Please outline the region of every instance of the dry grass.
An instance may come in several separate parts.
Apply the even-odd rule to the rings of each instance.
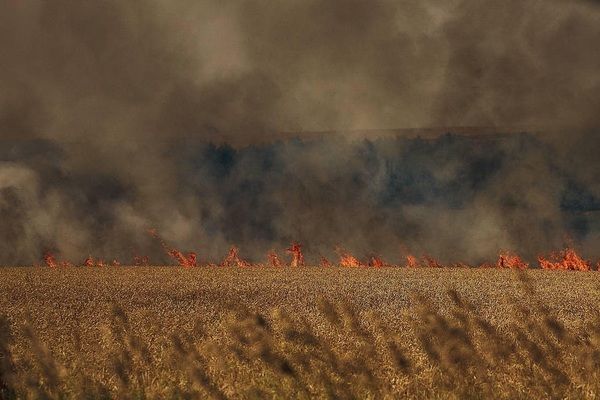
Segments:
[[[521,275],[506,270],[436,269],[204,269],[186,270],[178,268],[48,269],[8,268],[0,270],[0,373],[0,398],[400,398],[595,398],[600,391],[600,360],[600,273],[529,271]]]

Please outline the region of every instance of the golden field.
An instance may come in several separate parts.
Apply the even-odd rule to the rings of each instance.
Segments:
[[[600,389],[600,273],[530,270],[524,273],[498,269],[434,268],[235,268],[113,267],[105,268],[0,268],[0,398],[447,398],[597,398]]]

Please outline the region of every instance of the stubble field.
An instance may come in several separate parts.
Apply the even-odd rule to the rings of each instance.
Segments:
[[[112,268],[0,268],[0,383],[0,398],[209,398],[395,398],[401,396],[417,398],[543,398],[596,398],[600,368],[600,272],[568,272],[531,270],[524,273],[496,269],[362,268],[240,268],[116,267]]]

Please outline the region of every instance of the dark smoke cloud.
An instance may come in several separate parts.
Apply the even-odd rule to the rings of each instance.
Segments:
[[[461,2],[442,30],[451,46],[445,83],[438,99],[438,116],[440,123],[460,125],[511,125],[550,128],[578,128],[598,125],[597,111],[600,105],[600,82],[596,72],[600,66],[600,54],[595,45],[600,39],[600,14],[595,6],[585,6],[578,2],[531,1],[531,2],[509,1],[500,2]]]
[[[559,244],[575,223],[581,244],[592,249],[595,238],[590,217],[574,217],[565,210],[564,197],[600,197],[597,169],[600,51],[600,10],[591,2],[539,1],[304,1],[268,2],[264,1],[82,2],[25,0],[0,2],[0,133],[4,140],[0,178],[0,213],[2,217],[2,262],[34,262],[44,248],[54,248],[67,257],[79,258],[90,253],[107,256],[157,251],[144,230],[154,225],[173,245],[200,249],[213,257],[235,241],[250,255],[293,239],[304,241],[318,253],[338,242],[357,252],[380,251],[392,255],[401,241],[446,257],[482,258],[502,247],[517,247],[529,254]],[[531,130],[537,132],[543,150],[535,151],[510,139],[486,149],[498,158],[463,157],[474,148],[443,141],[414,155],[403,146],[375,144],[380,131],[368,129],[428,127],[491,126],[490,131]],[[305,145],[271,142],[290,139],[288,132],[338,131],[347,139],[370,139],[364,144],[335,137]],[[469,191],[460,201],[426,194],[443,182]],[[207,142],[232,144],[231,152],[208,146]],[[496,171],[491,175],[477,179],[477,168]]]

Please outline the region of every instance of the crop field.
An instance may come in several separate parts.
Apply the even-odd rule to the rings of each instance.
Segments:
[[[0,398],[479,398],[595,398],[600,389],[600,272],[451,268],[220,268],[136,267],[86,268],[0,268]]]

